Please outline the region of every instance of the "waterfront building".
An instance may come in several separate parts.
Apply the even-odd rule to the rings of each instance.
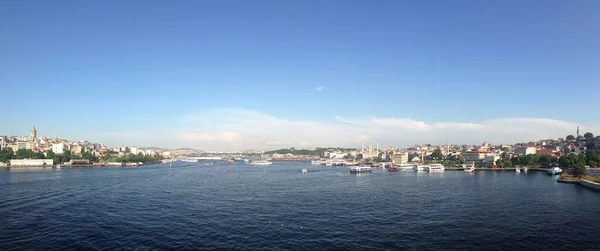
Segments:
[[[90,165],[90,161],[87,159],[74,159],[69,162],[69,164],[72,166],[81,166]]]
[[[390,156],[391,159],[394,164],[403,164],[409,162],[408,156],[408,152],[404,152],[402,153],[395,153]]]
[[[466,151],[461,154],[461,161],[465,163],[472,162],[479,162],[484,160],[486,156],[493,154],[493,153],[484,149],[475,149],[477,150]]]
[[[56,144],[52,144],[52,152],[54,152],[56,154],[63,154],[65,147],[64,143],[60,143]]]
[[[135,154],[133,155],[137,155],[138,151],[139,150],[135,147],[131,147],[130,149],[130,153]]]
[[[11,167],[22,166],[26,167],[31,166],[43,166],[48,165],[52,166],[54,163],[53,164],[53,159],[10,159],[9,162]]]
[[[520,147],[515,150],[516,155],[517,154],[522,155],[535,154],[537,152],[537,148],[535,147]]]
[[[18,141],[17,143],[16,141],[16,149],[13,148],[13,149],[15,152],[20,149],[27,149],[27,142],[22,141]]]
[[[86,149],[80,145],[75,145],[71,147],[71,152],[74,154],[79,155]]]

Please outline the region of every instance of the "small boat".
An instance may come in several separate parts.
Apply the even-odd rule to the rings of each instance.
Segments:
[[[143,162],[139,161],[141,162],[138,162],[138,166],[143,166]]]
[[[103,166],[103,164],[101,163],[92,163],[92,166],[96,167]]]
[[[58,164],[52,168],[56,169],[60,169],[63,167],[59,164]]]
[[[394,166],[392,166],[388,168],[388,171],[391,172],[395,172],[399,170],[399,168]]]
[[[474,163],[473,161],[472,165],[468,166],[465,166],[463,170],[464,172],[468,172],[471,173],[475,171]]]
[[[372,172],[372,167],[366,166],[355,166],[350,168],[350,173],[368,173]]]
[[[302,169],[301,172],[302,174],[306,174],[307,173],[307,169]]]
[[[554,167],[546,172],[548,173],[546,174],[551,175],[555,175],[560,174],[564,171],[560,168],[558,167]]]
[[[518,173],[520,173],[521,172],[521,168],[517,167],[516,169],[515,167],[515,172]]]
[[[234,164],[235,163],[234,160],[228,160],[227,162],[230,164]]]
[[[271,165],[272,163],[272,162],[265,160],[256,160],[252,162],[251,161],[251,165],[261,165],[259,166]]]

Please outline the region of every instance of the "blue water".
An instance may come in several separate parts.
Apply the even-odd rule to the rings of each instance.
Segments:
[[[54,170],[48,169],[0,169],[0,250],[71,250],[75,249],[116,250],[198,250],[224,249],[231,250],[460,250],[481,249],[498,250],[600,250],[600,193],[577,185],[557,183],[554,178],[542,172],[517,173],[511,172],[478,172],[471,174],[455,171],[434,174],[407,172],[388,172],[379,168],[368,174],[352,175],[347,168],[312,166],[306,163],[275,163],[271,166],[253,167],[242,164],[204,166],[200,163],[179,163],[170,168],[166,164],[149,165],[139,168],[102,167]],[[308,174],[301,174],[301,168],[308,168]]]

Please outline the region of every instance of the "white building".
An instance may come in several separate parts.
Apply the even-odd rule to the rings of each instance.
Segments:
[[[53,165],[53,159],[13,159],[9,161],[11,167],[20,166],[28,167],[29,166],[36,166]]]
[[[535,154],[537,152],[537,148],[535,147],[520,147],[515,150],[516,155],[517,154],[522,155]]]
[[[56,154],[63,154],[65,147],[66,146],[62,143],[57,143],[59,144],[52,144],[52,152],[54,152]]]
[[[486,156],[485,157],[483,161],[484,163],[488,163],[492,164],[497,163],[495,162],[501,158],[497,155],[493,154],[490,154]]]
[[[333,153],[330,153],[329,157],[333,159],[340,159],[344,158],[347,154],[343,152],[337,152]]]
[[[409,162],[408,157],[408,153],[406,152],[402,153],[395,153],[392,155],[390,157],[393,163],[398,164],[403,164]]]
[[[475,161],[475,162],[479,161],[483,161],[486,157],[486,156],[490,154],[492,152],[490,152],[480,149],[473,151],[466,151],[461,154],[461,160],[466,163],[467,162],[471,162]]]
[[[131,147],[130,149],[130,153],[135,154],[133,155],[137,155],[138,151],[139,150],[135,147]]]
[[[171,156],[171,153],[167,151],[163,152],[162,156],[163,154],[163,157],[167,157]]]

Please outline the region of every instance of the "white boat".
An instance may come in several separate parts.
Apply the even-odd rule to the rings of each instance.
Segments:
[[[320,160],[312,160],[311,163],[313,165],[320,165],[324,164],[324,162]]]
[[[245,161],[246,163],[250,161],[249,159],[244,159],[244,163]]]
[[[474,162],[472,165],[468,166],[463,165],[464,171],[465,172],[469,172],[471,173],[475,171]]]
[[[416,164],[413,168],[413,170],[417,172],[421,172],[425,171],[429,169],[429,166],[417,165]]]
[[[302,169],[301,172],[302,174],[306,174],[307,173],[307,169]]]
[[[403,164],[397,165],[398,168],[402,170],[412,170],[415,166],[414,164],[410,164],[407,163]]]
[[[198,162],[198,159],[186,159],[183,161],[188,162],[194,163]]]
[[[521,168],[517,167],[515,170],[516,173],[520,173],[521,172]]]
[[[428,166],[430,167],[426,170],[431,173],[438,172],[443,172],[445,171],[445,167],[443,165],[439,164],[434,164],[430,166]]]
[[[350,168],[350,173],[361,173],[372,172],[372,168],[368,166],[354,166]]]
[[[63,167],[59,164],[58,164],[53,168],[57,169],[61,169]]]
[[[261,165],[259,166],[271,165],[272,163],[272,162],[265,160],[255,160],[250,163],[253,165]]]
[[[557,167],[553,167],[553,168],[547,171],[548,176],[549,175],[553,175],[560,174],[564,171],[561,168]]]

